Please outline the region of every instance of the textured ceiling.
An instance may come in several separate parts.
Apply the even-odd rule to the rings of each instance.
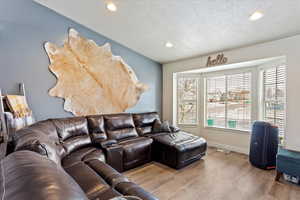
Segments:
[[[111,0],[118,6],[118,11],[113,13],[105,9],[105,0],[34,0],[75,21],[88,27],[95,31],[116,41],[150,58],[162,63],[209,53],[248,45],[295,35],[300,33],[300,0]],[[248,20],[248,18],[256,10],[262,11],[265,15],[263,19],[253,22]],[[169,49],[164,46],[166,41],[172,42],[175,46]]]

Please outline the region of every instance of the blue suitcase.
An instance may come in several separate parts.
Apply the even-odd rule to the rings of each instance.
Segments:
[[[249,158],[250,162],[252,165],[262,169],[274,169],[276,166],[276,157],[278,146],[278,127],[274,126],[267,122],[257,121],[252,125],[252,130],[250,148]]]

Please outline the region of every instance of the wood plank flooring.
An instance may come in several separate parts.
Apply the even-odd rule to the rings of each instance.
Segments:
[[[198,161],[183,169],[178,171],[158,163],[153,162],[132,170],[126,172],[125,174],[128,178],[156,196],[161,200],[237,200],[300,200],[300,187],[286,182],[282,180],[279,182],[274,182],[275,174],[275,170],[269,171],[262,170],[252,167],[248,161],[248,156],[232,152],[228,153],[220,152],[213,148],[209,148],[208,153],[202,160]]]

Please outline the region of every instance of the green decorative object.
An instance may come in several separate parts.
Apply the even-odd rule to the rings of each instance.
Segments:
[[[237,121],[235,120],[229,120],[228,123],[228,127],[231,128],[236,128],[237,124]]]
[[[209,126],[213,126],[214,124],[214,120],[212,119],[207,119],[207,125]]]

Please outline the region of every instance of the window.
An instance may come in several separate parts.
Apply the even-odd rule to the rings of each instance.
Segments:
[[[228,128],[232,129],[245,130],[249,130],[251,125],[251,75],[250,71],[245,73],[241,73],[223,76],[218,76],[210,77],[206,78],[206,126],[213,127]]]
[[[173,78],[173,82],[174,86],[173,91],[174,98],[173,111],[173,122],[179,125],[193,125],[202,128],[212,127],[224,129],[237,130],[232,132],[250,131],[253,120],[261,120],[269,122],[279,127],[279,132],[280,136],[284,135],[286,116],[286,62],[285,58],[277,58],[270,61],[247,64],[231,68],[220,67],[220,70],[211,68],[198,69],[190,71],[174,73]]]
[[[197,124],[198,119],[197,117],[197,113],[198,105],[197,107],[198,97],[198,78],[196,77],[178,77],[177,82],[177,120],[178,124],[188,124],[193,125]]]
[[[286,86],[285,81],[286,77],[285,66],[280,66],[278,67],[270,68],[263,71],[263,106],[264,110],[263,115],[264,120],[269,122],[279,127],[279,134],[282,135],[284,134],[285,116],[286,93],[285,90],[286,90]]]

